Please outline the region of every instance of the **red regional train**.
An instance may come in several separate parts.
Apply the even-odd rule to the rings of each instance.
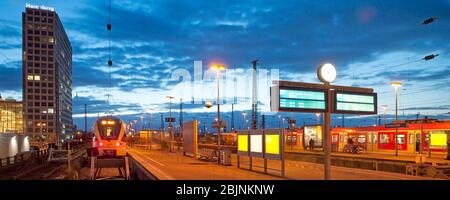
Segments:
[[[447,149],[448,141],[450,141],[450,121],[441,121],[433,120],[429,121],[415,120],[410,120],[405,122],[408,126],[405,128],[398,128],[397,133],[398,149],[399,153],[417,153],[421,151],[424,153],[429,151],[435,154],[447,153]],[[352,138],[355,143],[360,145],[366,152],[395,152],[395,138],[396,128],[387,128],[384,126],[368,126],[366,127],[355,127],[349,128],[343,127],[333,128],[331,132],[331,141],[332,151],[343,152],[344,146],[348,144],[348,139]],[[308,145],[308,136],[304,136],[305,128],[301,127],[292,132],[286,130],[285,135],[286,149],[290,149],[290,146],[294,146],[294,149],[305,149]],[[318,135],[322,135],[321,131]]]

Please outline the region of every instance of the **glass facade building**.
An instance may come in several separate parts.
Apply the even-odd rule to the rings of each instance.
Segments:
[[[22,102],[20,102],[13,100],[9,100],[0,99],[0,134],[5,133],[23,134],[23,126],[24,128],[23,119],[23,106]]]

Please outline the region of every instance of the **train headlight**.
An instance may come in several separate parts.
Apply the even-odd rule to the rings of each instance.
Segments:
[[[101,125],[106,125],[108,123],[105,121],[100,122],[103,124]]]
[[[107,124],[110,125],[114,125],[116,123],[113,121],[108,121]]]
[[[120,142],[116,142],[116,146],[120,146],[121,145]]]
[[[103,145],[102,141],[101,143],[100,141],[99,146],[102,147]]]

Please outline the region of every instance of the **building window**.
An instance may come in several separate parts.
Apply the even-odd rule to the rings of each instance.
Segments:
[[[49,110],[48,108],[48,113],[51,114],[55,113],[54,112],[54,109],[50,108]]]
[[[35,76],[29,75],[28,74],[27,80],[33,80],[33,77]]]
[[[38,75],[36,76],[34,76],[34,80],[39,81],[40,80],[40,76]]]
[[[50,43],[54,43],[54,38],[52,37],[48,37],[48,42]]]

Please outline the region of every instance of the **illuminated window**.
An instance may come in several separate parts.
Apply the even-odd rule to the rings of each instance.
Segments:
[[[49,43],[53,43],[54,42],[54,38],[53,37],[49,37],[48,40]]]
[[[405,144],[406,140],[405,142],[405,135],[401,134],[398,134],[397,137],[397,143],[400,144]]]
[[[28,75],[27,79],[29,80],[33,80],[33,76],[32,75]]]
[[[40,76],[34,76],[34,80],[40,81],[38,80],[40,80]]]
[[[50,110],[49,108],[47,112],[50,114],[53,114],[54,112],[54,111],[51,107]]]
[[[366,143],[366,136],[364,135],[359,135],[358,138],[358,143]]]
[[[380,134],[380,144],[385,144],[389,143],[389,138],[390,140],[389,134]]]

